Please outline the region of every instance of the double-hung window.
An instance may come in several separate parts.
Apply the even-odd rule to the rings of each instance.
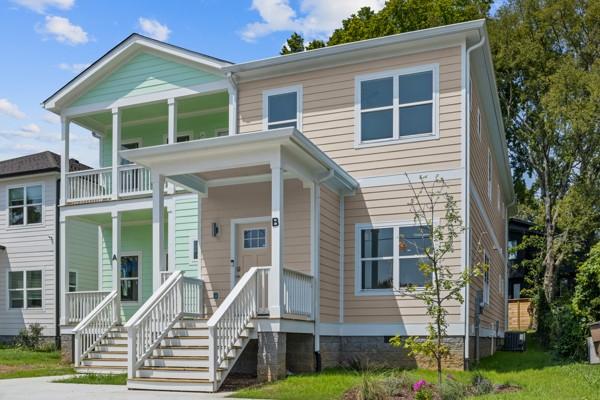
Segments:
[[[302,122],[302,86],[289,87],[269,90],[263,92],[263,129],[267,130],[288,127],[294,127],[301,130]]]
[[[9,271],[8,293],[9,299],[9,308],[18,309],[33,309],[42,307],[42,270],[30,270],[28,271]]]
[[[357,226],[357,282],[356,289],[358,294],[373,294],[390,292],[395,289],[400,289],[408,287],[423,287],[431,282],[431,276],[423,272],[421,268],[422,264],[427,263],[426,249],[432,247],[430,235],[425,227],[415,226],[398,226],[391,225],[378,227],[363,226]]]
[[[432,65],[356,77],[357,136],[356,141],[358,145],[363,144],[393,141],[420,137],[428,138],[437,134],[438,65]]]
[[[38,224],[42,222],[43,198],[42,189],[42,185],[32,185],[30,186],[26,186],[10,188],[8,190],[8,199],[9,217],[8,222],[10,226],[16,226],[34,224]]]

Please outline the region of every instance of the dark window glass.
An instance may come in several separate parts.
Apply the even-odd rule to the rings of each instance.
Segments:
[[[431,282],[431,275],[425,275],[421,270],[420,265],[426,261],[425,259],[415,258],[408,259],[400,259],[399,287],[404,287],[411,286],[422,287]]]
[[[393,256],[393,228],[384,228],[382,229],[366,229],[361,231],[361,258],[368,258],[391,257]]]
[[[273,95],[268,96],[268,116],[269,128],[273,127],[270,123],[291,120],[297,120],[297,93],[295,92],[286,93]],[[280,125],[275,127],[281,127]]]
[[[362,289],[388,289],[393,287],[393,264],[392,260],[374,260],[372,261],[362,261]]]
[[[9,289],[20,289],[24,288],[24,275],[22,271],[15,271],[13,272],[9,272]]]
[[[42,306],[42,290],[27,290],[27,308],[41,308]]]
[[[42,187],[41,185],[37,185],[35,186],[31,186],[27,187],[26,191],[27,195],[27,203],[28,205],[33,204],[41,204],[42,202]]]
[[[401,227],[399,234],[399,256],[421,255],[425,254],[425,248],[432,246],[429,231],[426,227],[415,227]]]
[[[185,135],[183,136],[178,136],[176,139],[176,141],[177,143],[186,142],[190,141],[190,137],[189,135]]]
[[[399,89],[399,101],[400,105],[407,103],[409,103],[432,100],[433,96],[433,75],[432,71],[427,71],[405,75],[400,75],[398,79]]]
[[[20,206],[24,205],[24,188],[11,188],[13,189],[9,189],[9,206]]]
[[[24,293],[21,289],[16,291],[9,291],[9,300],[10,308],[23,308],[24,306]]]
[[[393,138],[393,109],[365,112],[361,112],[361,141],[367,141]]]
[[[198,240],[194,240],[193,243],[193,259],[196,260],[198,259],[198,250],[199,252],[198,245]]]
[[[399,133],[401,137],[414,135],[431,133],[433,132],[432,123],[432,104],[425,104],[399,108]]]
[[[392,76],[387,78],[377,79],[361,82],[361,109],[366,110],[364,109],[392,106],[393,102],[393,80]]]
[[[121,280],[121,301],[131,301],[135,302],[138,301],[138,280]]]
[[[40,205],[35,205],[33,206],[28,206],[27,209],[27,222],[28,224],[41,223],[42,219],[42,206]]]
[[[20,225],[24,224],[24,209],[21,207],[17,208],[14,208],[10,209],[9,214],[9,225]]]

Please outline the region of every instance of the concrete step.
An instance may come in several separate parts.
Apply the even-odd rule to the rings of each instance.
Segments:
[[[84,358],[81,362],[83,367],[91,367],[89,366],[96,367],[120,367],[127,368],[127,357],[124,358]]]
[[[214,391],[212,382],[207,379],[181,379],[141,378],[128,379],[127,386],[129,389],[150,390],[178,391],[191,392],[212,392]]]
[[[209,346],[209,340],[208,336],[184,336],[172,337],[166,336],[161,342],[161,346]]]
[[[144,378],[159,378],[170,379],[174,378],[191,379],[209,379],[209,374],[208,367],[149,367],[145,366],[138,369],[137,372],[138,376]],[[217,373],[217,379],[220,379],[220,370]]]
[[[200,356],[204,356],[208,357],[208,346],[161,346],[154,350],[153,355],[158,357],[163,356],[193,356],[197,357]]]
[[[208,356],[193,357],[187,356],[175,356],[167,357],[163,356],[159,357],[153,356],[147,359],[146,358],[144,365],[150,367],[204,367],[208,368]]]

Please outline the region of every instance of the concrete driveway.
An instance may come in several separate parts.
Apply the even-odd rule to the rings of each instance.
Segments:
[[[66,376],[54,376],[50,377],[25,378],[0,380],[0,400],[94,400],[99,399],[108,400],[133,400],[137,399],[152,400],[178,400],[193,399],[197,400],[220,399],[226,397],[231,393],[217,393],[213,394],[146,391],[129,391],[125,386],[111,385],[94,385],[76,384],[56,383],[52,381],[66,378]]]

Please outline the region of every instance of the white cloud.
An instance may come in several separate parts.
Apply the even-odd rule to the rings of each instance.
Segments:
[[[37,124],[33,123],[31,123],[26,125],[21,128],[21,131],[29,133],[38,133],[42,130],[40,128]]]
[[[58,66],[59,69],[67,71],[74,73],[78,73],[89,67],[90,63],[60,63]]]
[[[75,0],[13,0],[13,2],[17,4],[39,13],[44,13],[46,10],[46,8],[53,7],[63,10],[69,10],[74,6]]]
[[[150,19],[142,17],[138,19],[139,26],[143,33],[150,37],[161,41],[165,41],[169,38],[171,31],[167,25],[163,25],[158,21],[154,19]]]
[[[50,15],[45,17],[45,23],[43,27],[37,27],[38,32],[52,37],[59,42],[73,45],[84,44],[89,41],[88,35],[82,27],[71,23],[68,18]]]
[[[47,112],[43,115],[42,119],[46,122],[50,124],[56,124],[60,123],[60,117],[53,113]]]
[[[241,35],[245,41],[251,42],[275,32],[282,31],[296,31],[302,34],[307,40],[318,39],[324,39],[334,31],[337,27],[341,26],[341,21],[365,6],[369,6],[378,12],[384,5],[385,0],[347,0],[340,2],[316,0],[300,0],[299,11],[294,10],[288,0],[253,0],[251,8],[259,13],[261,21],[251,23],[246,26]]]
[[[20,110],[18,106],[15,104],[11,103],[8,99],[4,98],[0,98],[0,113],[10,116],[17,119],[24,119],[26,116],[26,114]]]

